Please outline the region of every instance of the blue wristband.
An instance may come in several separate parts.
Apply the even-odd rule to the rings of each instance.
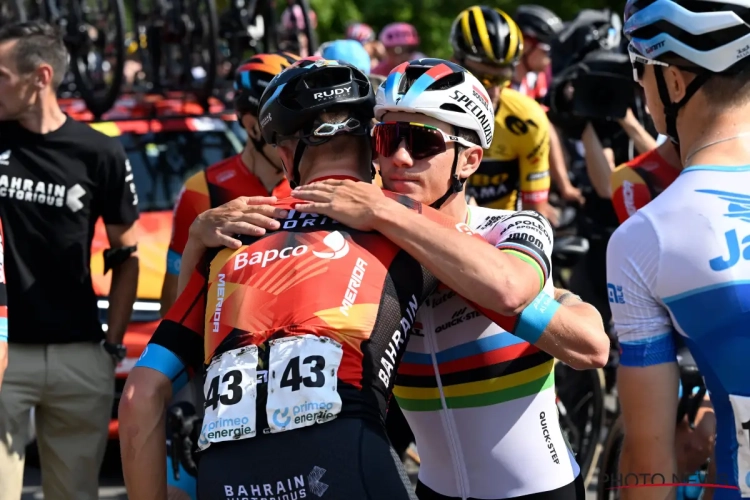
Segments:
[[[166,270],[167,274],[178,276],[180,274],[181,260],[181,254],[169,248],[167,256],[167,263]]]
[[[0,342],[7,342],[8,340],[8,321],[7,317],[5,318],[0,318]]]
[[[189,380],[185,366],[177,355],[159,344],[149,343],[134,367],[146,367],[160,372],[167,376],[172,382],[173,392],[176,393],[187,384]]]
[[[515,330],[514,335],[532,344],[535,344],[549,324],[560,305],[551,296],[542,291],[521,313]]]

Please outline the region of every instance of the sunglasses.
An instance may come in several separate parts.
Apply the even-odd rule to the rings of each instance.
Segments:
[[[645,68],[647,65],[656,66],[669,67],[670,65],[664,62],[648,58],[637,53],[632,45],[633,44],[628,44],[628,51],[631,64],[633,68],[633,77],[636,82],[640,82],[643,78],[645,72]]]
[[[496,75],[489,74],[473,73],[475,77],[479,80],[486,89],[490,89],[496,87],[504,86],[509,80],[505,77]]]
[[[428,158],[447,151],[446,143],[455,142],[468,148],[475,145],[459,137],[447,134],[438,128],[424,124],[405,122],[382,122],[375,125],[372,131],[372,144],[373,150],[382,156],[389,157],[395,154],[403,140],[406,148],[412,158],[419,160]]]

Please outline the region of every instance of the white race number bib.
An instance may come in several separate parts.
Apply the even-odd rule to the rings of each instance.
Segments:
[[[733,411],[736,430],[736,437],[738,444],[737,456],[738,482],[742,498],[750,498],[750,465],[750,397],[734,395],[729,394],[729,398]]]
[[[205,414],[198,444],[201,450],[206,449],[211,443],[255,437],[256,431],[256,409],[258,350],[257,346],[246,346],[228,351],[213,359],[208,368],[204,385],[205,405]]]
[[[268,397],[266,410],[270,433],[287,431],[333,420],[341,410],[341,399],[337,391],[337,372],[341,363],[343,352],[341,345],[333,339],[307,334],[270,341],[268,376]]]

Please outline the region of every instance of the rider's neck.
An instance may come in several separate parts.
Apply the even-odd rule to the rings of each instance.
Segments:
[[[343,177],[350,178],[365,182],[371,183],[373,181],[367,178],[360,169],[352,168],[352,165],[332,164],[320,163],[322,164],[312,165],[306,175],[302,175],[302,185],[332,177]]]
[[[671,140],[667,140],[657,148],[658,152],[667,163],[671,166],[679,170],[682,170],[681,161],[680,155],[678,153],[676,148]]]
[[[719,111],[697,95],[680,111],[678,122],[678,135],[680,139],[680,151],[683,168],[693,165],[709,165],[738,166],[750,164],[750,120],[746,117],[750,116],[750,104],[743,105]],[[689,164],[685,164],[686,159],[690,155]]]
[[[241,154],[242,162],[249,171],[258,178],[269,193],[281,182],[284,176],[282,169],[270,163],[265,156],[259,153],[253,146],[249,140]]]
[[[463,192],[455,193],[449,197],[446,201],[439,209],[439,211],[454,220],[462,222],[466,222],[468,211],[468,205],[466,201],[465,193]]]
[[[18,121],[22,127],[36,134],[45,134],[56,131],[65,123],[67,117],[61,110],[53,90],[48,90],[39,93],[36,101],[29,111],[20,117]]]
[[[513,82],[517,83],[521,83],[529,72],[522,61],[519,61],[516,66],[513,78]]]

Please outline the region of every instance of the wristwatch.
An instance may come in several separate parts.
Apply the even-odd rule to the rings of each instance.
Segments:
[[[109,353],[117,363],[121,362],[125,358],[127,353],[127,349],[125,345],[121,344],[113,344],[103,340],[101,344],[107,353]]]

